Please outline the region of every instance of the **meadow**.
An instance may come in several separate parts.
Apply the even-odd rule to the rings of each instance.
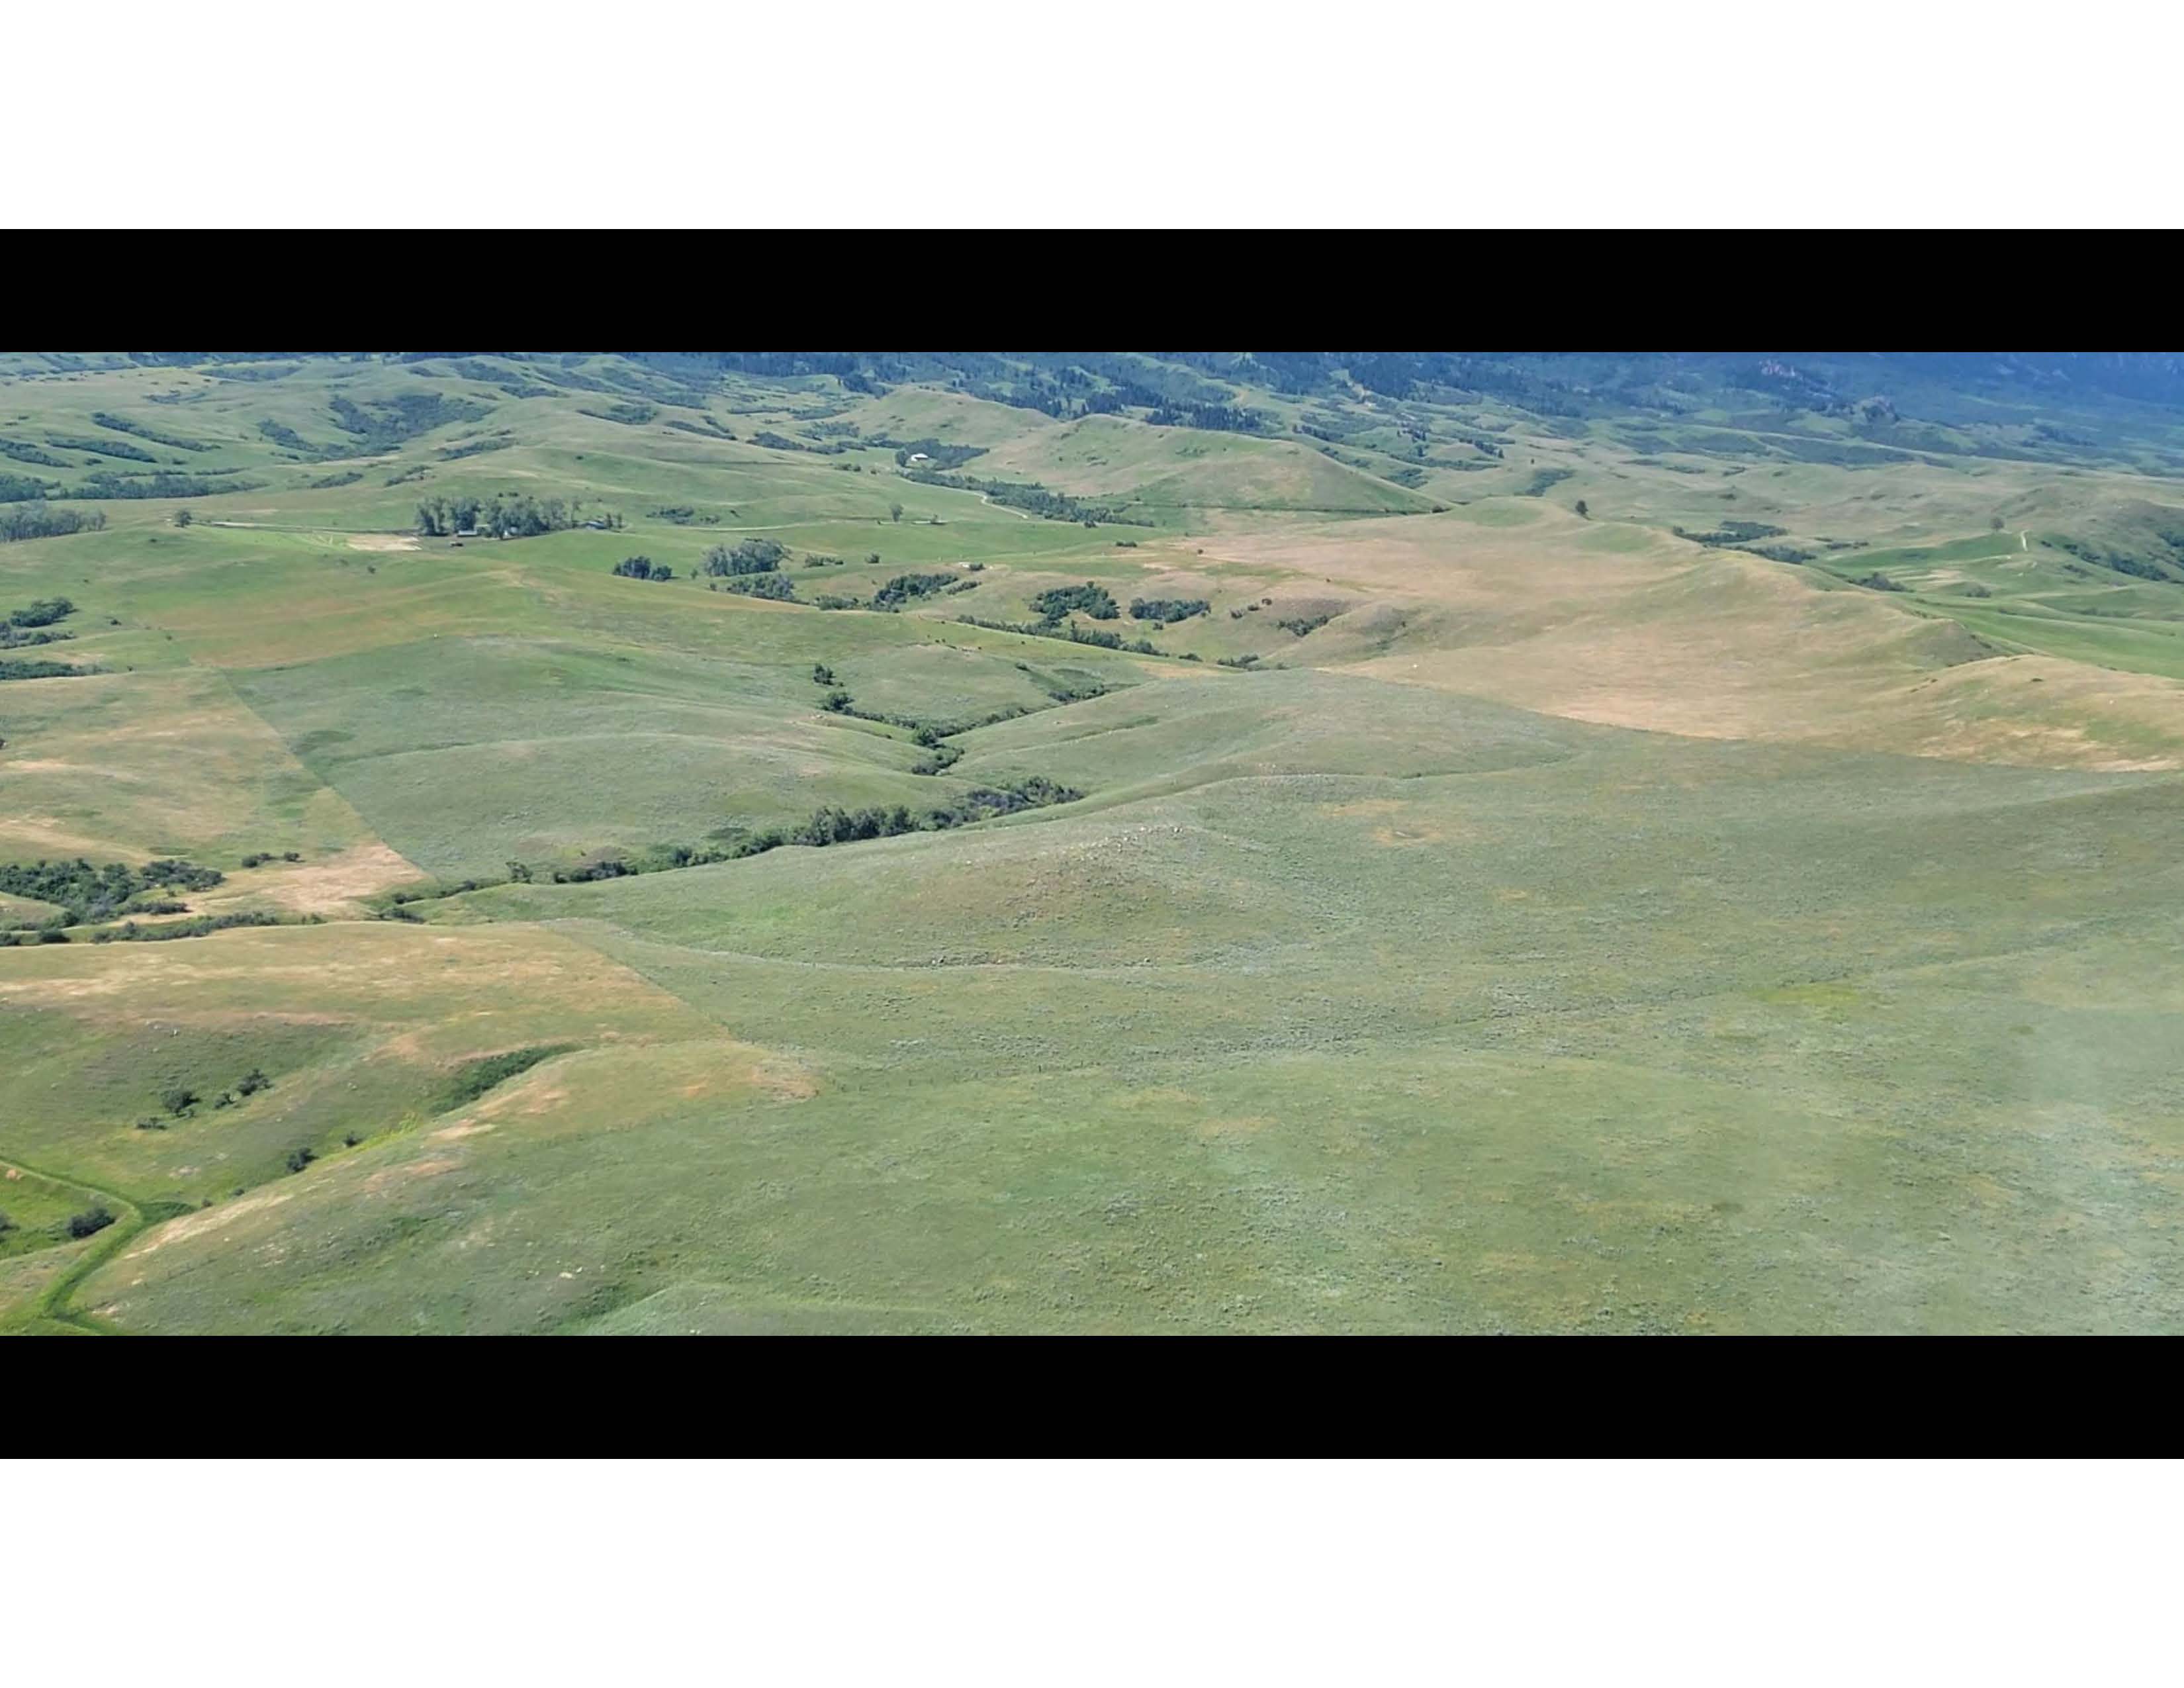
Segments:
[[[1400,381],[1100,354],[853,367],[598,354],[208,359],[0,355],[0,473],[55,532],[0,543],[0,657],[79,671],[0,680],[1,868],[0,1095],[0,1330],[71,1333],[2170,1331],[2184,1324],[2183,961],[2184,675],[2184,431],[2120,400],[2018,409],[1916,371],[1847,410],[1804,390],[1771,409],[1709,365],[1661,404],[1608,371],[1564,387],[1529,365]],[[31,870],[78,859],[132,870],[98,883]]]

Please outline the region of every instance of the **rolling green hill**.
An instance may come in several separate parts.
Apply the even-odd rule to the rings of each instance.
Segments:
[[[2157,1331],[2184,1325],[2174,1202],[2184,1162],[2177,828],[2184,799],[2184,418],[2160,365],[1807,354],[1557,359],[1451,354],[5,354],[1,365],[0,586],[0,1329],[52,1332]]]

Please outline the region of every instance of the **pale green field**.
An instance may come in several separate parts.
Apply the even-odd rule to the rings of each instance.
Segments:
[[[1240,436],[1103,415],[1065,421],[928,383],[857,394],[829,376],[684,378],[618,361],[304,364],[260,380],[229,368],[52,370],[0,360],[0,437],[64,461],[0,467],[65,485],[102,461],[66,442],[105,436],[154,454],[103,466],[257,482],[203,496],[55,500],[107,516],[103,530],[0,545],[0,610],[65,595],[70,639],[10,652],[103,671],[0,682],[0,864],[186,857],[226,874],[187,911],[281,922],[159,943],[92,941],[102,924],[10,895],[0,922],[68,940],[0,948],[1,1329],[62,1332],[2164,1331],[2184,1327],[2183,962],[2184,584],[2122,574],[2069,548],[2158,558],[2170,487],[2105,461],[2074,467],[1902,447],[1702,411],[1670,425],[1534,415],[1496,399],[1396,404],[1243,390],[1266,415],[1346,435]],[[794,825],[822,806],[925,809],[1036,777],[1082,796],[978,824],[572,883],[552,873]],[[411,533],[419,498],[520,492],[620,514],[621,528],[454,542]],[[931,439],[986,448],[957,473],[1123,504],[1128,523],[1054,520],[897,474],[896,450]],[[1084,583],[1212,607],[1176,624],[1075,619],[1150,654],[963,622],[1033,623],[1038,593]],[[784,544],[794,604],[707,589],[703,552],[760,532]],[[888,612],[815,606],[929,571],[966,588]],[[1801,565],[1678,537],[1736,519],[1818,555]],[[404,439],[343,432],[418,395],[469,410]],[[609,572],[634,553],[675,568],[664,583]],[[99,1201],[116,1223],[72,1242],[66,1219]],[[206,450],[109,428],[128,418]]]

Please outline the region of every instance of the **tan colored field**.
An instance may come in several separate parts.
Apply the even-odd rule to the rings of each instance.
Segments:
[[[1585,522],[1549,505],[1513,506],[1518,526],[1484,525],[1483,510],[1215,542],[1210,555],[1371,593],[1376,607],[1315,635],[1321,661],[1382,679],[1441,688],[1575,719],[1696,737],[1797,742],[2036,766],[2163,771],[2184,766],[2184,684],[2049,657],[2007,655],[1953,623],[1911,611],[1880,595],[1663,537]],[[1387,652],[1347,660],[1340,639],[1369,646],[1384,624]]]

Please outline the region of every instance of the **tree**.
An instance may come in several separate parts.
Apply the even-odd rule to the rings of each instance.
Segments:
[[[889,512],[891,519],[898,524],[901,520],[905,508],[900,503],[890,503]]]
[[[2004,525],[2002,518],[1997,515],[1991,517],[1990,523],[1991,531],[2001,531]]]
[[[175,511],[172,519],[173,525],[178,528],[186,528],[191,525],[193,520],[192,513],[188,509],[181,509]]]
[[[1589,510],[1586,500],[1580,498],[1575,503],[1574,507],[1575,513],[1582,518],[1589,518]]]

